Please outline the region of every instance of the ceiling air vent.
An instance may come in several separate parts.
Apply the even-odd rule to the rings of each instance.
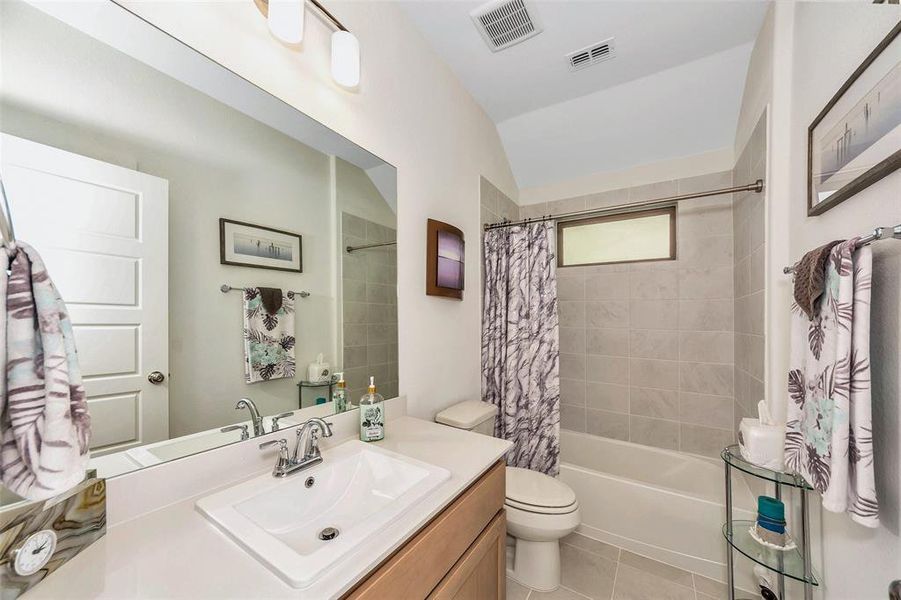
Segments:
[[[594,44],[567,55],[571,71],[576,71],[609,59],[613,58],[615,54],[614,38],[611,38]]]
[[[542,29],[528,8],[523,0],[494,0],[470,12],[470,14],[477,28],[492,51],[496,52],[528,39],[540,33]]]

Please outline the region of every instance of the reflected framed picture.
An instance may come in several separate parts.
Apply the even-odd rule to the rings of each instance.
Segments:
[[[220,244],[220,264],[279,270],[302,273],[302,235],[263,226],[220,218],[219,222]]]
[[[432,219],[428,219],[427,226],[427,259],[426,294],[457,299],[462,299],[464,287],[465,259],[465,246],[463,232],[454,226]]]
[[[870,54],[842,86],[808,128],[808,216],[820,215],[901,167],[901,43],[899,22]]]

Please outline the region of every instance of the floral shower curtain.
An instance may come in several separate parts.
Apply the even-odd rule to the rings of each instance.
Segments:
[[[532,223],[524,225],[500,228],[485,232],[482,335],[482,391],[484,400],[499,407],[495,436],[514,442],[514,447],[507,456],[508,465],[535,470],[552,476],[558,474],[559,452],[559,342],[556,281],[553,248],[554,231],[552,223]]]
[[[831,251],[826,268],[825,290],[818,303],[818,313],[811,320],[794,302],[792,308],[792,338],[791,365],[788,381],[789,397],[785,448],[786,464],[801,474],[823,497],[823,507],[834,512],[849,512],[853,520],[869,527],[878,527],[878,505],[875,487],[871,408],[869,347],[872,250],[867,245],[858,249],[856,238],[835,246]]]

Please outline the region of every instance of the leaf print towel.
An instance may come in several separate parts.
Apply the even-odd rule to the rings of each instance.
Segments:
[[[265,308],[260,288],[246,288],[244,294],[244,323],[245,379],[247,383],[294,377],[296,370],[295,354],[294,293],[290,291],[283,294],[281,305],[273,314]]]
[[[874,473],[870,386],[869,341],[872,251],[868,245],[857,249],[857,238],[834,246],[826,265],[825,291],[819,300],[819,312],[811,321],[795,302],[792,307],[791,365],[788,380],[789,399],[786,426],[785,455],[787,465],[801,474],[823,497],[823,507],[833,512],[849,512],[853,520],[871,528],[879,525]]]

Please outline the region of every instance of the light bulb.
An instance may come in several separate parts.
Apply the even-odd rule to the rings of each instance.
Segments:
[[[348,31],[334,31],[331,40],[331,74],[336,83],[347,88],[352,88],[358,86],[360,79],[360,51],[358,39]]]
[[[303,0],[268,0],[268,25],[272,34],[285,43],[296,44],[303,40],[305,7]]]

